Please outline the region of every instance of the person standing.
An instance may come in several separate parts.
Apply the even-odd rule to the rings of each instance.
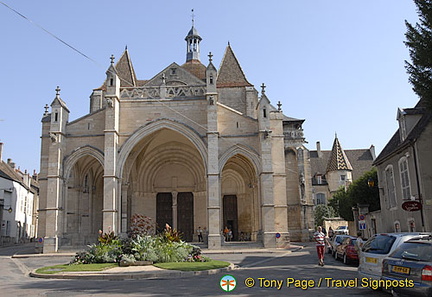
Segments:
[[[203,231],[200,226],[199,226],[197,230],[198,240],[199,242],[203,242]]]
[[[362,238],[362,233],[363,232],[359,231],[357,232],[357,236],[355,244],[355,248],[357,252],[358,255],[360,256],[362,245],[363,247],[364,241]]]
[[[316,243],[317,254],[318,256],[319,261],[318,265],[323,266],[324,266],[324,254],[326,241],[326,237],[324,233],[322,231],[322,227],[318,225],[317,230],[314,234],[314,239]]]

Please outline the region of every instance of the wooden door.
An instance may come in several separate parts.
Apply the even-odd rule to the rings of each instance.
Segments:
[[[223,228],[227,227],[232,230],[233,237],[232,240],[238,240],[238,223],[237,202],[237,196],[235,195],[225,195],[223,198],[223,221],[224,225]]]
[[[170,193],[158,193],[156,199],[156,212],[157,232],[161,232],[165,229],[165,225],[168,223],[171,227],[173,227],[172,194]]]
[[[193,194],[190,192],[179,192],[177,198],[177,228],[183,235],[183,240],[190,242],[193,240],[194,227]]]

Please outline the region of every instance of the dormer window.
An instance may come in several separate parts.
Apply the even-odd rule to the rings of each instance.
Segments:
[[[58,112],[55,112],[54,117],[54,121],[57,122],[58,120]]]
[[[266,108],[264,108],[263,111],[263,117],[266,118],[267,116]]]
[[[215,83],[213,81],[213,75],[210,75],[209,79],[209,83],[211,84]]]
[[[110,81],[110,86],[113,86],[114,82],[113,78],[111,78]]]

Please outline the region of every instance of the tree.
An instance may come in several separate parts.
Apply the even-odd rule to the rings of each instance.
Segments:
[[[345,192],[345,187],[341,187],[333,196],[329,203],[329,205],[335,209],[336,214],[348,221],[353,221],[353,216],[352,207],[354,207],[358,204],[369,204],[369,211],[380,210],[380,202],[377,181],[377,170],[374,168],[365,173],[351,184]],[[369,180],[374,181],[374,185],[369,187]]]
[[[330,206],[322,204],[315,206],[314,216],[315,220],[315,224],[318,226],[322,226],[324,219],[324,218],[328,218],[336,216],[335,215],[334,209]]]
[[[332,199],[329,201],[329,205],[335,210],[335,214],[340,217],[348,221],[352,221],[353,219],[353,215],[352,208],[355,204],[352,199],[348,194],[348,193],[345,189],[345,187],[340,187],[337,192],[333,195]]]
[[[430,109],[432,109],[432,0],[413,0],[417,7],[417,12],[419,16],[419,21],[414,26],[407,21],[405,21],[407,31],[405,34],[406,39],[405,44],[409,49],[409,51],[411,62],[405,61],[405,65],[407,72],[409,75],[409,81],[413,86],[413,91],[419,96],[421,101]]]

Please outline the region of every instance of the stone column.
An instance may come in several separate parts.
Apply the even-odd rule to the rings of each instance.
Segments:
[[[276,247],[284,247],[289,244],[288,221],[288,212],[287,197],[286,182],[285,159],[283,125],[282,123],[283,115],[281,111],[274,111],[270,113],[270,128],[272,132],[271,143],[272,141],[271,151],[273,174],[273,181],[275,212],[275,232],[280,234],[280,237],[276,238]]]
[[[173,191],[172,194],[172,212],[173,224],[172,228],[177,230],[178,228],[178,222],[177,201],[178,193],[177,191]]]

